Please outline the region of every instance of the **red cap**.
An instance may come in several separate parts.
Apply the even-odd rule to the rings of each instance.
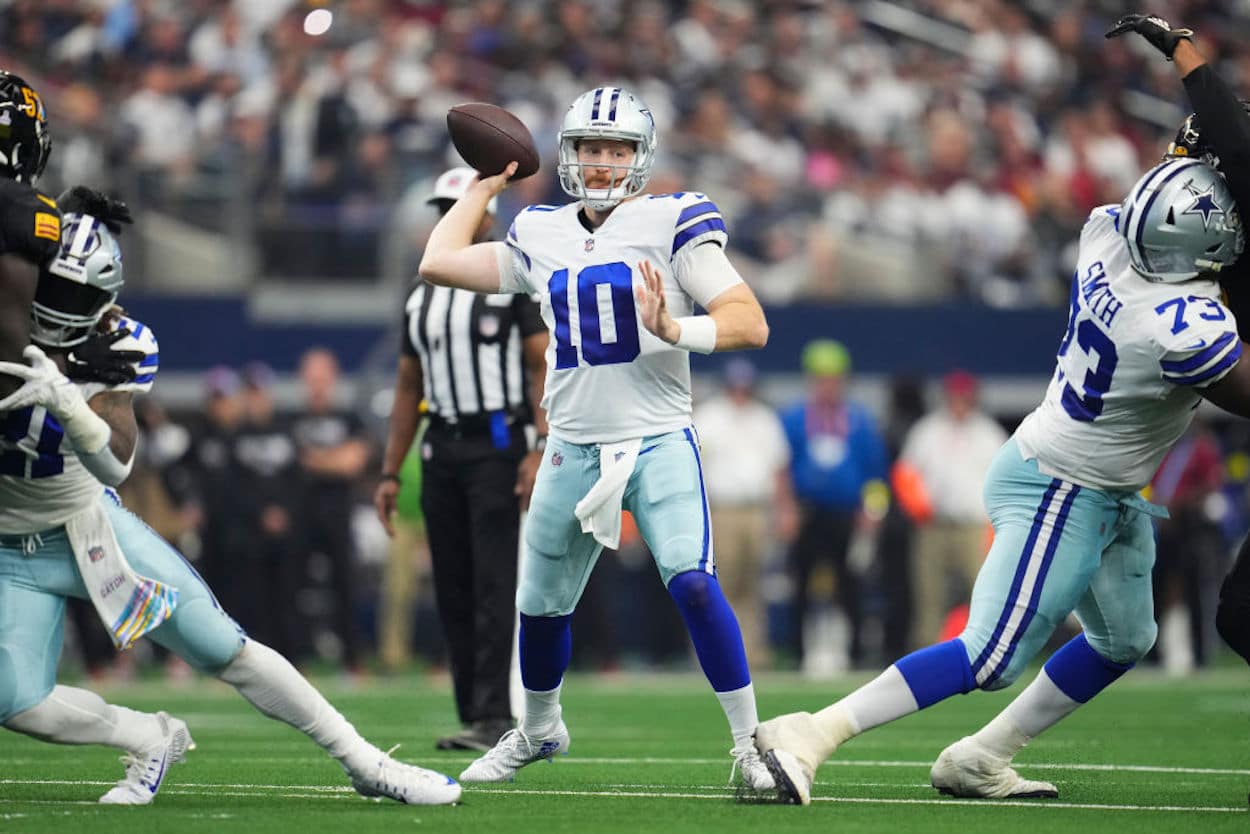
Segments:
[[[954,370],[945,375],[943,382],[945,392],[949,395],[970,397],[976,394],[978,386],[976,378],[965,370]]]

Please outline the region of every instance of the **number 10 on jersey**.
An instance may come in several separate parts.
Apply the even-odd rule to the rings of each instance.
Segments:
[[[578,271],[573,286],[577,299],[581,355],[589,365],[596,366],[630,362],[640,354],[640,342],[634,297],[632,268],[623,262],[616,262],[587,266]],[[550,302],[554,319],[555,357],[557,370],[578,367],[578,345],[573,344],[570,320],[570,278],[568,269],[561,269],[553,273],[548,283]]]

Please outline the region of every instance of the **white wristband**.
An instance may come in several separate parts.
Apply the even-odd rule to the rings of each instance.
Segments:
[[[715,320],[709,315],[681,316],[673,320],[679,325],[679,334],[673,345],[688,351],[707,354],[714,352],[716,346],[717,328]]]

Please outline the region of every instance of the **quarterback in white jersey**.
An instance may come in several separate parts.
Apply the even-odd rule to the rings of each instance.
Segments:
[[[563,206],[530,206],[517,216],[504,242],[472,244],[472,235],[490,199],[505,187],[516,166],[476,182],[433,229],[419,270],[426,281],[488,293],[529,293],[541,296],[542,315],[550,331],[544,401],[551,435],[534,485],[517,596],[521,616],[520,651],[526,706],[522,724],[461,774],[463,781],[505,781],[528,763],[567,751],[570,736],[560,714],[559,691],[569,658],[569,619],[602,548],[618,544],[622,507],[633,513],[671,596],[683,614],[701,664],[727,716],[735,744],[731,752],[748,788],[770,791],[774,783],[750,741],[756,706],[738,623],[719,588],[697,440],[693,430],[688,353],[763,347],[768,327],[757,300],[725,256],[726,224],[712,199],[700,193],[644,194],[657,147],[652,114],[635,95],[616,86],[584,92],[569,108],[559,134],[561,187],[578,202]]]
[[[417,804],[448,804],[459,798],[461,786],[446,776],[395,761],[363,738],[288,662],[271,649],[246,637],[186,560],[123,506],[111,488],[128,477],[138,432],[131,398],[152,388],[160,359],[151,329],[111,308],[123,284],[121,252],[114,235],[130,217],[124,206],[91,191],[65,201],[60,252],[41,271],[32,311],[32,343],[23,352],[28,364],[1,362],[0,370],[24,381],[0,402],[0,724],[7,729],[59,744],[104,744],[125,750],[126,775],[99,799],[106,804],[144,805],[153,801],[170,767],[195,747],[185,722],[163,713],[143,713],[107,703],[90,691],[56,684],[66,598],[90,599],[120,649],[146,634],[195,667],[230,684],[263,713],[299,728],[339,760],[359,793]]]
[[[757,728],[756,743],[774,773],[782,799],[808,804],[815,768],[846,741],[867,730],[973,689],[999,690],[1015,680],[1061,622],[1074,612],[1084,630],[1047,660],[1039,676],[982,730],[945,748],[931,769],[931,784],[943,793],[978,798],[1057,797],[1055,785],[1023,778],[1009,765],[1022,746],[1109,686],[1148,652],[1155,640],[1151,575],[1156,551],[1151,517],[1166,513],[1137,494],[1187,427],[1202,398],[1250,417],[1250,372],[1231,312],[1221,303],[1215,277],[1242,254],[1245,240],[1232,196],[1220,174],[1200,160],[1165,160],[1140,179],[1121,205],[1095,209],[1082,233],[1067,330],[1059,346],[1056,371],[1044,400],[1000,450],[986,479],[984,498],[996,535],[973,589],[968,624],[958,638],[906,655],[865,686],[815,714],[802,712],[771,719]]]

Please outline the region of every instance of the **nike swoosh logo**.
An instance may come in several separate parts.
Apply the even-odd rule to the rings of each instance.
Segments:
[[[151,783],[143,783],[154,796],[159,788],[163,779],[163,775],[166,769],[168,761],[168,749],[161,759],[161,766],[155,780]]]

